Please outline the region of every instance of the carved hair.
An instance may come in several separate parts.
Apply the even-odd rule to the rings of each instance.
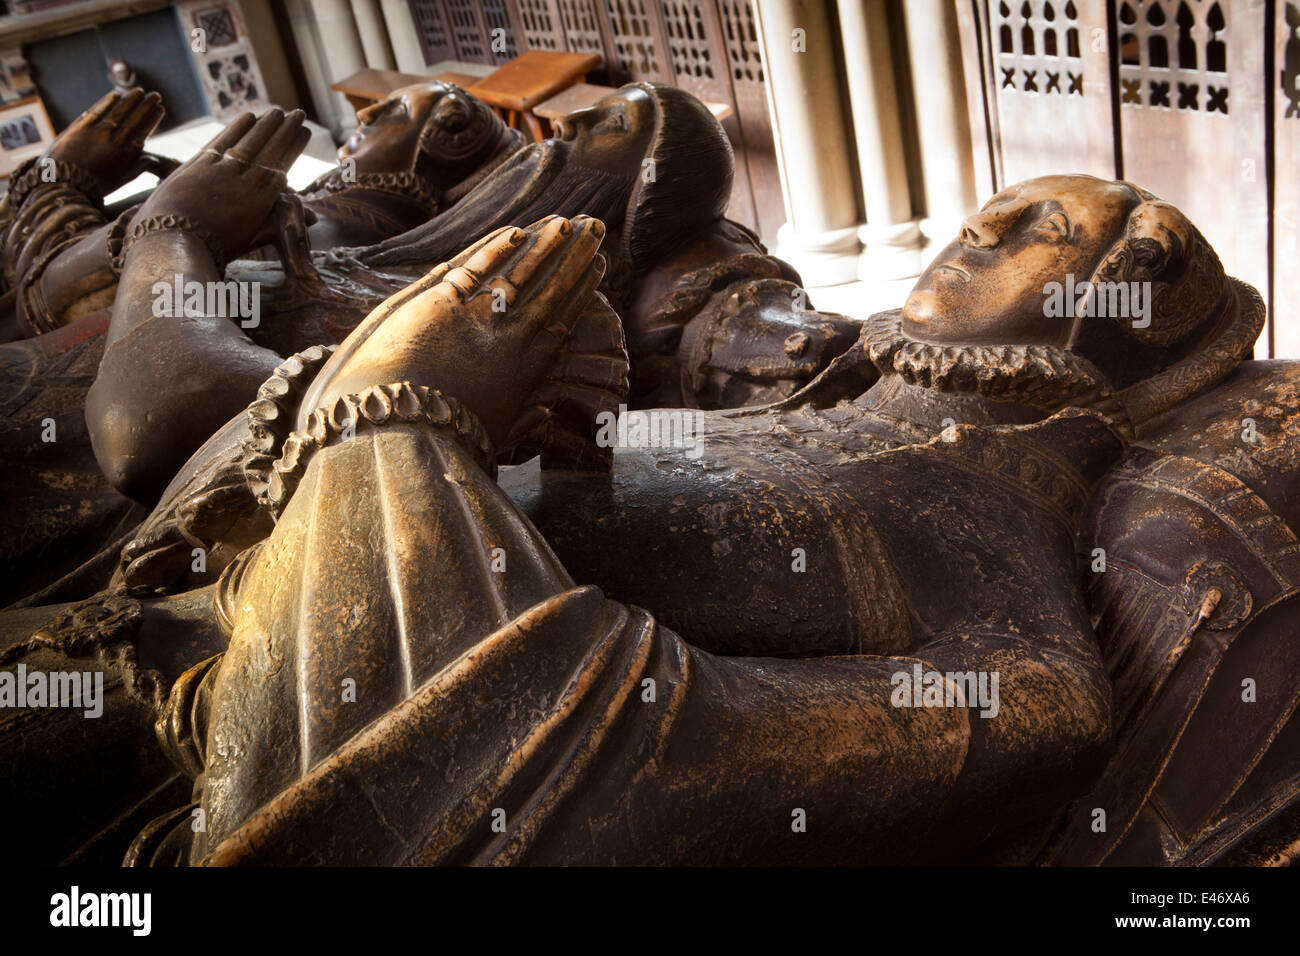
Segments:
[[[1122,236],[1106,253],[1090,278],[1094,289],[1107,283],[1148,283],[1149,325],[1137,328],[1127,316],[1081,317],[1077,319],[1067,347],[1097,363],[1117,387],[1129,386],[1188,357],[1221,328],[1229,306],[1230,282],[1217,256],[1203,236],[1178,208],[1131,184],[1125,184],[1143,199],[1129,213]]]
[[[432,181],[444,186],[456,183],[473,171],[497,149],[506,129],[504,122],[485,104],[453,84],[437,83],[430,86],[442,86],[445,90],[433,107],[421,130],[415,171]]]
[[[727,135],[714,115],[695,96],[678,88],[649,83],[638,83],[656,102],[655,126],[649,158],[653,160],[652,168],[641,170],[629,204],[622,241],[623,253],[637,271],[644,272],[682,243],[724,216],[730,200],[734,171],[734,156]]]

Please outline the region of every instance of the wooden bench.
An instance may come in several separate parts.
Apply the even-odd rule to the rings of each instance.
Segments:
[[[592,107],[606,96],[616,93],[616,88],[586,83],[577,83],[535,107],[533,111],[537,116],[550,122],[576,111]],[[729,104],[717,102],[705,102],[704,104],[720,122],[733,114],[734,110]]]
[[[616,88],[582,82],[586,74],[600,65],[600,58],[594,54],[555,53],[546,51],[527,51],[484,77],[458,72],[443,72],[433,76],[421,76],[385,70],[364,69],[331,86],[343,93],[355,110],[360,110],[388,98],[393,92],[404,87],[434,81],[450,82],[464,88],[496,110],[512,128],[528,130],[536,141],[550,135],[550,122],[573,112],[593,106],[604,97],[617,92]],[[728,103],[706,102],[706,106],[720,122],[732,115],[733,109]]]
[[[386,99],[394,92],[405,87],[437,81],[453,83],[467,90],[482,78],[471,74],[455,72],[445,72],[432,76],[423,76],[391,71],[366,68],[338,82],[331,84],[331,88],[342,93],[354,109],[358,111]]]
[[[537,107],[583,80],[588,72],[600,66],[601,58],[595,54],[562,53],[536,50],[530,50],[514,58],[477,82],[470,90],[475,96],[494,108],[512,128],[528,130],[536,141],[543,139],[549,134],[548,125],[535,111]]]

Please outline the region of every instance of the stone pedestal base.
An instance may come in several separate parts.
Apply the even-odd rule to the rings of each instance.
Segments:
[[[916,276],[922,271],[923,263],[921,252],[922,237],[919,224],[914,221],[882,227],[867,225],[860,228],[858,234],[864,248],[858,260],[857,277],[862,280],[877,281],[887,281]]]

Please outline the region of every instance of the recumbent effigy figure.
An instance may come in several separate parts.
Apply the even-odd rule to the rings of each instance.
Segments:
[[[16,324],[27,337],[58,328],[111,303],[121,269],[121,244],[140,207],[133,205],[110,217],[100,200],[146,170],[166,177],[179,164],[144,152],[144,142],[164,116],[160,95],[137,90],[107,94],[56,138],[50,149],[15,172],[0,218],[5,225],[1,248],[6,286],[15,288]],[[300,194],[312,224],[275,222],[278,227],[297,225],[307,230],[304,239],[317,249],[377,242],[411,229],[451,206],[522,145],[522,134],[507,127],[487,106],[452,84],[432,82],[396,90],[389,98],[358,113],[358,128],[339,151],[340,166],[317,179]],[[260,237],[281,244],[288,240],[274,227]]]
[[[58,482],[78,488],[85,506],[68,510],[62,497],[27,479],[12,491],[42,533],[14,544],[4,563],[15,570],[10,599],[42,589],[44,600],[60,599],[102,570],[103,562],[88,564],[100,545],[129,529],[141,516],[129,499],[152,504],[188,454],[253,396],[257,386],[285,356],[310,345],[337,342],[371,307],[434,263],[421,244],[467,244],[500,223],[562,207],[571,214],[591,207],[617,224],[630,208],[636,225],[618,261],[639,299],[624,306],[625,325],[640,323],[642,399],[727,406],[790,394],[848,346],[856,326],[847,319],[808,310],[792,270],[764,254],[752,236],[719,218],[730,188],[732,156],[720,126],[696,100],[680,91],[635,86],[596,109],[571,116],[563,141],[534,145],[488,176],[503,154],[495,116],[462,90],[435,84],[398,93],[365,113],[358,137],[343,148],[364,172],[411,162],[423,170],[430,153],[439,160],[425,176],[452,205],[417,233],[408,233],[391,246],[323,259],[308,252],[323,224],[336,232],[344,218],[336,203],[381,215],[383,198],[356,188],[313,190],[305,203],[320,217],[311,228],[271,183],[212,182],[203,166],[240,138],[254,152],[277,125],[299,122],[272,109],[257,127],[249,117],[195,161],[170,175],[130,220],[132,234],[171,220],[203,239],[211,264],[194,273],[183,255],[166,275],[211,284],[222,279],[269,283],[263,318],[256,328],[238,330],[226,315],[180,323],[150,314],[155,282],[121,293],[115,273],[101,267],[113,235],[54,242],[50,273],[78,307],[54,310],[62,322],[123,293],[134,298],[103,337],[100,311],[0,356],[12,370],[11,407],[34,410],[52,404],[36,397],[45,384],[42,368],[97,367],[87,435],[77,402],[84,392],[69,387],[59,405],[62,442]],[[65,135],[83,147],[107,138],[116,148],[95,160],[96,168],[126,169],[158,115],[156,101],[141,97],[103,102]],[[19,196],[19,220],[55,237],[64,193],[80,195],[81,180],[68,176]],[[711,152],[691,158],[689,182],[680,182],[686,162],[663,143],[697,128],[713,139]],[[39,420],[13,421],[17,457],[50,456],[32,438]],[[261,262],[224,262],[273,239],[287,259],[283,269]],[[711,191],[684,219],[673,216],[683,194],[702,184]],[[241,196],[239,223],[209,202],[224,189]],[[65,207],[81,214],[95,203],[85,195]],[[648,162],[660,161],[659,178],[638,179]],[[89,456],[91,435],[107,485]],[[361,262],[370,257],[384,262],[383,273]],[[291,162],[301,144],[274,160]]]
[[[1286,646],[1297,622],[1295,364],[1245,362],[1264,316],[1255,290],[1225,276],[1211,248],[1178,211],[1130,184],[1056,176],[1010,188],[992,200],[922,277],[903,311],[874,317],[853,349],[794,398],[764,408],[702,414],[690,448],[616,448],[609,476],[514,470],[494,482],[494,453],[523,422],[581,392],[623,390],[607,307],[595,297],[604,227],[584,217],[496,231],[381,306],[333,353],[314,349],[277,369],[247,413],[196,455],[177,482],[201,488],[233,435],[243,449],[244,480],[277,523],[266,538],[240,550],[214,587],[135,602],[134,624],[118,623],[146,670],[229,644],[176,679],[157,715],[163,748],[194,782],[193,799],[146,826],[128,854],[132,862],[1005,862],[1269,860],[1293,844],[1295,675]],[[1044,318],[1043,289],[1069,275],[1149,284],[1149,324],[1110,314]],[[1192,748],[1217,747],[1222,783],[1209,803],[1176,772]],[[123,594],[64,611],[63,626],[129,617],[132,599]],[[1243,410],[1255,411],[1265,439],[1249,449],[1228,444]],[[1249,714],[1230,693],[1243,667],[1259,678]],[[27,652],[48,650],[60,631],[47,628]],[[1104,834],[1089,826],[1098,805],[1112,816]],[[497,290],[511,302],[505,319],[491,307]]]
[[[84,400],[101,362],[109,316],[122,266],[122,246],[140,208],[106,209],[101,198],[144,170],[166,178],[178,164],[144,152],[142,144],[163,116],[159,97],[138,92],[107,95],[59,135],[46,154],[19,171],[0,211],[0,263],[9,293],[0,303],[0,340],[30,336],[0,347],[0,436],[6,460],[25,463],[0,475],[0,496],[10,525],[25,524],[0,547],[0,603],[6,604],[78,573],[97,573],[85,565],[105,544],[128,532],[147,512],[106,480],[94,458],[84,420]],[[264,227],[249,243],[309,242],[327,248],[340,242],[373,242],[420,223],[457,200],[519,145],[521,135],[505,127],[485,105],[449,84],[432,83],[397,91],[390,99],[367,110],[356,135],[340,150],[342,165],[310,186],[300,198],[311,226],[289,201],[276,204],[273,216],[247,209]],[[219,258],[252,250],[221,246],[221,238],[209,233]],[[205,205],[216,195],[191,184]],[[194,439],[201,441],[211,429],[200,423]]]

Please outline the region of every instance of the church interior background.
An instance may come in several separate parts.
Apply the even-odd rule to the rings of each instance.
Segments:
[[[764,0],[189,0],[10,0],[0,21],[0,97],[42,111],[55,134],[109,86],[110,62],[120,58],[165,99],[168,113],[160,136],[181,159],[206,139],[173,129],[225,121],[247,107],[304,107],[317,132],[308,153],[324,164],[356,125],[355,104],[338,88],[357,75],[451,76],[472,85],[529,50],[589,55],[583,87],[613,87],[638,79],[678,84],[716,108],[738,157],[730,217],[754,229],[800,272],[821,303],[858,318],[899,303],[926,259],[925,248],[1006,184],[1065,169],[1150,184],[1199,224],[1230,270],[1263,291],[1271,317],[1259,347],[1274,357],[1300,356],[1300,275],[1294,267],[1300,219],[1300,5],[1281,0]],[[206,30],[204,51],[191,50],[190,33]]]
[[[480,766],[510,768],[518,740],[546,758],[588,753],[568,723],[537,748],[512,693],[565,706],[572,687],[627,703],[627,753],[671,734],[677,710],[633,709],[664,692],[710,694],[711,666],[676,669],[678,650],[607,652],[646,635],[597,600],[659,615],[658,644],[758,669],[714,694],[741,716],[726,736],[685,706],[700,757],[674,794],[768,792],[784,839],[796,833],[776,784],[825,778],[825,807],[839,806],[841,775],[888,757],[880,812],[853,816],[865,832],[896,810],[930,835],[927,799],[971,836],[924,859],[1063,864],[1300,860],[1300,455],[1300,0],[0,0],[0,278],[1,534],[0,672],[77,654],[116,674],[112,720],[66,734],[59,713],[30,733],[0,713],[0,750],[37,769],[9,774],[8,789],[56,819],[77,818],[49,852],[55,861],[202,862],[586,861],[564,841],[524,846],[462,809],[498,813],[493,792],[455,802],[402,751],[408,708],[457,739],[456,719],[483,724]],[[1005,737],[940,718],[877,744],[901,708],[874,662],[926,651],[1007,668]],[[457,640],[503,648],[537,607],[590,673],[616,659],[659,669],[588,677],[547,653],[506,690],[424,693],[467,660],[505,681]],[[317,767],[351,780],[356,742],[380,725],[386,750],[367,779],[410,785],[339,806],[376,829],[246,840],[243,824],[315,827]],[[1061,323],[1038,296],[1080,263],[1107,286],[1146,286],[1146,322]],[[630,411],[710,423],[708,459],[603,431]],[[730,858],[703,811],[676,861],[806,861],[755,824]],[[598,761],[582,771],[593,822],[654,773],[624,782]],[[335,711],[336,674],[360,664],[374,657],[374,692],[354,711]],[[300,817],[266,810],[262,760],[280,766]],[[64,774],[84,762],[117,790],[89,810]],[[447,810],[418,854],[387,823],[405,812],[411,833]],[[763,672],[769,658],[806,672],[807,699]],[[1109,794],[1120,829],[1094,840],[1094,793]],[[602,862],[652,844],[612,824]],[[186,828],[203,799],[226,814],[214,835]],[[669,804],[641,795],[643,819],[673,829]],[[731,777],[709,748],[725,738],[740,756]],[[970,806],[1007,814],[996,827],[961,819]],[[842,661],[870,666],[833,694]],[[826,858],[861,862],[822,830]],[[884,861],[908,860],[897,839],[880,837]],[[828,716],[819,745],[799,719]],[[234,732],[260,755],[240,762]],[[249,805],[222,810],[226,786]],[[58,148],[94,158],[100,177]]]

